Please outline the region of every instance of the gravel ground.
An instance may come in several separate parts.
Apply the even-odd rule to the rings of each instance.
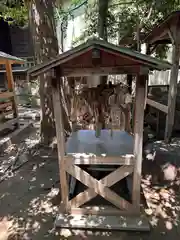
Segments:
[[[22,167],[8,176],[6,180],[0,183],[0,240],[34,240],[49,239],[53,240],[58,239],[104,239],[125,240],[131,239],[136,240],[169,239],[177,240],[180,239],[179,212],[180,205],[179,202],[180,197],[179,194],[178,182],[174,182],[167,187],[166,185],[150,185],[147,175],[143,182],[143,187],[148,198],[148,203],[150,208],[146,212],[152,227],[150,233],[120,232],[103,232],[81,231],[70,231],[68,230],[54,231],[54,222],[60,200],[58,193],[58,169],[56,153],[50,149],[45,148],[38,146],[32,147],[38,143],[37,131],[35,128],[29,136],[25,136],[20,140],[25,142],[29,146],[34,149],[27,151],[25,155],[28,160]],[[0,158],[1,166],[5,160],[11,161],[10,156],[17,151],[10,148],[10,151],[5,152],[4,156]],[[180,152],[180,147],[176,145],[175,149],[178,155]],[[4,162],[4,165],[7,169],[7,165]],[[172,150],[168,149],[168,153]]]

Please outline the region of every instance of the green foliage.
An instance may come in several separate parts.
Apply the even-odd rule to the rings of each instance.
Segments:
[[[119,19],[119,25],[120,33],[119,31],[120,38],[124,37],[125,36],[129,36],[135,39],[136,37],[137,27],[139,26],[141,34],[142,33],[147,33],[161,20],[168,16],[171,12],[179,9],[180,5],[180,1],[174,0],[152,0],[154,1],[146,0],[137,0],[133,3],[119,6],[119,11],[118,11],[115,17]],[[166,58],[166,54],[168,49],[168,46],[164,45],[160,45],[156,50],[156,57],[163,59]]]
[[[95,35],[97,35],[98,19],[98,5],[96,0],[95,0],[93,1],[92,1],[86,5],[85,15],[86,23],[86,27],[83,32],[82,35],[74,40],[73,45],[84,42],[86,39]]]
[[[158,21],[166,16],[173,11],[179,8],[180,4],[176,4],[176,0],[152,0],[154,1],[146,0],[138,0],[134,1],[128,2],[123,3],[123,1],[118,1],[121,5],[112,5],[109,10],[113,14],[112,18],[117,19],[116,23],[115,21],[116,29],[119,28],[121,37],[124,37],[124,34],[128,36],[133,36],[135,33],[137,29],[137,25],[140,24],[141,32],[148,32]],[[115,15],[114,13],[115,10]]]
[[[154,25],[171,13],[171,12],[180,9],[180,0],[132,0],[134,1],[128,0],[114,0],[110,1],[107,18],[107,33],[109,41],[113,40],[119,40],[125,37],[130,37],[136,40],[137,30],[138,28],[141,33],[146,33],[150,31]],[[94,4],[88,4],[87,6],[86,15],[85,19],[86,19],[87,26],[82,36],[77,39],[76,38],[76,42],[93,35],[97,33],[97,28],[98,10],[97,1],[94,1]],[[156,56],[160,58],[164,58],[166,54],[168,47],[166,46],[162,46],[157,48]]]
[[[27,23],[28,19],[28,11],[27,6],[26,6],[24,1],[22,0],[0,0],[0,16],[4,18],[4,20],[8,21],[10,24],[14,24],[23,25]]]
[[[66,19],[68,19],[68,17],[72,17],[72,15],[73,11],[79,8],[83,5],[87,4],[88,0],[71,0],[71,2],[67,9],[65,9],[61,6],[56,8],[55,11],[56,9],[55,14],[55,18],[57,18],[61,20],[65,18]]]
[[[167,44],[163,45],[165,44],[161,45],[158,45],[156,48],[155,57],[162,59],[166,59],[167,55],[167,51],[169,50],[169,45],[165,45]]]
[[[84,5],[86,5],[88,2],[88,0],[71,0],[71,2],[67,9],[63,9],[63,7],[61,6],[55,9],[55,17],[54,15],[56,22],[57,20],[61,22],[61,29],[63,37],[64,38],[66,38],[66,34],[68,22],[68,20],[73,19],[73,12]],[[83,39],[84,38],[84,34],[81,38]],[[79,43],[79,38],[78,41]]]
[[[85,1],[81,0],[71,0],[71,4],[74,5],[78,5],[82,3],[83,2]]]

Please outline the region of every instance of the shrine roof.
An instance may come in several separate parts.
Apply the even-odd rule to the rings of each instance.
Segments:
[[[7,61],[8,60],[15,64],[26,62],[24,60],[15,56],[13,56],[4,52],[0,51],[0,64],[4,64],[6,60]]]
[[[179,25],[180,15],[180,11],[175,11],[170,14],[153,28],[146,36],[144,39],[144,42],[152,44],[165,44],[173,42],[171,40],[170,34],[168,32],[170,31],[170,27],[174,26],[178,26]]]
[[[149,70],[164,70],[172,68],[169,62],[159,60],[159,59],[146,55],[128,48],[120,46],[115,45],[107,42],[103,40],[95,39],[89,39],[84,43],[70,50],[59,55],[53,59],[29,69],[28,74],[34,77],[46,72],[60,65],[62,70],[70,67],[73,75],[73,70],[77,69],[97,69],[97,67],[105,68],[109,67],[110,68],[116,67],[116,71],[114,71],[114,75],[118,68],[118,73],[121,73],[120,68],[123,74],[128,73],[132,70],[132,73],[136,73],[140,72],[140,67],[145,67]],[[99,62],[97,61],[95,65],[93,61],[92,63],[92,58],[99,58]],[[94,56],[97,54],[100,56]]]

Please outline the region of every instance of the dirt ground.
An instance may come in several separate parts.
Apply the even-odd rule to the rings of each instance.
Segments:
[[[31,240],[52,239],[50,240],[61,239],[106,239],[110,238],[116,240],[124,240],[131,239],[136,240],[165,239],[180,239],[179,212],[180,207],[179,200],[179,188],[175,184],[166,189],[164,187],[159,187],[149,188],[151,198],[150,205],[151,209],[146,212],[151,225],[151,231],[148,233],[124,232],[103,232],[81,231],[59,230],[54,230],[54,223],[55,217],[58,211],[58,203],[61,201],[57,194],[58,192],[58,181],[59,177],[58,172],[58,166],[57,157],[54,151],[50,149],[46,149],[37,145],[37,147],[32,146],[37,144],[37,138],[36,129],[34,129],[30,135],[26,135],[22,140],[32,147],[32,151],[28,151],[24,156],[29,160],[5,180],[0,183],[0,240]],[[12,149],[11,153],[6,153],[0,158],[1,162],[1,166],[6,166],[5,162],[9,160],[12,155]]]

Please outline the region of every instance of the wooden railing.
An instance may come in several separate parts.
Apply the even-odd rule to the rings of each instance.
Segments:
[[[28,56],[30,57],[22,57],[23,60],[25,60],[25,63],[21,64],[22,67],[28,67],[29,68],[34,66],[35,64],[35,58],[32,56]]]
[[[158,102],[152,100],[148,98],[146,99],[146,103],[152,107],[153,107],[167,114],[168,112],[168,106],[165,105]]]
[[[1,92],[0,95],[0,99],[2,99],[9,98],[14,96],[14,94],[15,93],[11,92],[5,91],[7,92]]]

